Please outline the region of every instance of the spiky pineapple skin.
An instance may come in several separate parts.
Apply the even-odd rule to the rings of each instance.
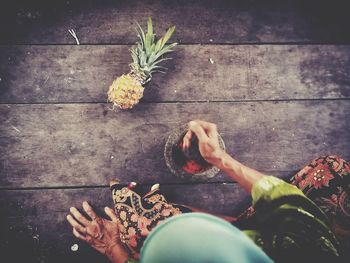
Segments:
[[[112,84],[109,88],[108,95],[108,101],[112,103],[122,109],[132,109],[139,101],[143,96],[144,88],[141,83],[141,82],[135,75],[131,74],[126,74],[128,75],[123,75],[114,80]]]
[[[131,51],[132,62],[130,65],[130,73],[126,75],[123,75],[116,79],[109,88],[108,95],[108,101],[122,109],[132,109],[139,101],[143,97],[144,87],[151,79],[154,72],[162,72],[159,63],[168,59],[163,57],[166,53],[173,52],[172,48],[175,47],[178,43],[166,44],[172,35],[175,29],[175,26],[170,27],[164,35],[157,40],[154,31],[151,17],[149,17],[147,24],[147,33],[145,33],[141,26],[138,23],[138,35],[139,41],[131,47],[130,51]]]

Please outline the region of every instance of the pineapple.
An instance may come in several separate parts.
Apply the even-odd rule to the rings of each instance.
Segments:
[[[160,71],[162,67],[158,65],[161,62],[171,58],[164,58],[163,55],[174,50],[171,49],[177,45],[176,43],[165,45],[175,31],[175,25],[169,28],[163,37],[156,41],[155,35],[153,31],[152,19],[148,18],[148,24],[147,32],[146,35],[140,25],[138,25],[138,33],[139,41],[130,49],[133,62],[130,65],[130,72],[115,79],[109,88],[108,95],[108,101],[122,109],[131,109],[136,105],[143,96],[144,89],[144,85],[150,81],[154,72]]]

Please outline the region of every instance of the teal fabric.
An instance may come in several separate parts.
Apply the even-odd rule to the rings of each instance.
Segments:
[[[270,258],[242,232],[234,226],[227,222],[217,217],[201,213],[189,213],[175,216],[166,220],[153,230],[147,238],[141,251],[141,263],[236,263],[262,263],[273,262]]]

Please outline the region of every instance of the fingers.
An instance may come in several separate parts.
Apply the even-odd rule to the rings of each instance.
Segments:
[[[191,130],[188,130],[183,139],[183,149],[185,149],[189,148],[190,144],[190,143],[192,136],[193,135]]]
[[[193,134],[194,133],[201,142],[207,142],[208,138],[212,138],[216,139],[218,135],[216,125],[213,123],[203,121],[199,120],[196,120],[189,122],[189,130],[185,135],[183,139],[183,149],[185,149],[189,148]]]
[[[75,229],[81,233],[84,234],[86,233],[86,229],[75,220],[71,215],[67,215],[67,217],[66,217],[68,221],[73,227]]]
[[[79,239],[80,239],[87,242],[88,241],[87,237],[81,234],[74,228],[73,229],[73,235]]]
[[[206,132],[209,137],[212,137],[217,136],[217,128],[216,124],[200,120],[196,120],[193,122],[197,122]]]
[[[82,225],[86,226],[91,222],[83,216],[75,207],[71,207],[70,210],[70,211],[73,215],[75,219],[79,221]]]
[[[84,201],[83,204],[83,208],[85,211],[89,216],[92,220],[96,220],[98,217],[95,212],[94,212],[92,208],[88,203],[89,202]]]
[[[200,125],[206,130],[209,130],[215,127],[216,125],[213,123],[200,120],[194,120],[194,122],[196,122]]]
[[[117,217],[113,210],[111,208],[107,207],[104,208],[105,212],[108,216],[113,222],[119,222]]]
[[[195,121],[191,121],[190,123],[189,121],[189,130],[191,130],[197,137],[200,142],[207,142],[208,138],[209,140],[208,136],[203,128],[199,123]]]

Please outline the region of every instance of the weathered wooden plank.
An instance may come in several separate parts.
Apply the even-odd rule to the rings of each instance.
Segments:
[[[262,100],[340,98],[350,98],[350,76],[347,69],[350,68],[350,46],[329,46],[325,45],[307,46],[278,46],[274,45],[254,46],[229,46],[192,45],[179,47],[172,55],[174,59],[165,64],[168,68],[168,74],[156,74],[151,83],[146,89],[144,101],[198,101],[217,100],[221,101],[244,100]],[[85,102],[105,102],[108,88],[114,78],[129,71],[128,66],[131,59],[127,46],[17,46],[15,47],[0,47],[0,102],[5,103]],[[209,62],[209,58],[214,59],[214,65]]]
[[[291,174],[314,157],[325,154],[339,154],[350,160],[349,113],[350,100],[330,101],[266,102],[244,103],[190,103],[182,104],[170,103],[142,104],[130,111],[109,112],[107,104],[17,105],[0,105],[0,186],[5,187],[32,187],[63,186],[106,185],[111,179],[118,178],[123,182],[135,181],[143,183],[168,182],[182,182],[169,174],[163,159],[163,151],[165,140],[172,129],[192,119],[199,118],[217,123],[228,149],[238,160],[257,169],[284,177]],[[212,181],[226,181],[226,177],[220,175]]]
[[[69,207],[74,206],[81,207],[81,203],[85,200],[89,200],[100,213],[104,206],[112,206],[111,194],[108,188],[94,189],[39,190],[0,191],[0,203],[2,210],[1,214],[6,215],[0,226],[0,247],[1,255],[5,258],[11,258],[11,262],[82,262],[106,262],[102,256],[74,238],[71,232],[71,228],[66,221],[65,217],[69,211]],[[182,202],[208,210],[215,213],[222,213],[230,215],[238,215],[249,203],[248,194],[236,184],[212,184],[208,185],[167,185],[161,186],[162,191],[174,202]],[[79,249],[75,252],[71,251],[71,245],[79,243]]]
[[[85,262],[89,263],[98,262],[105,263],[109,262],[104,256],[96,252],[84,243],[75,239],[65,220],[66,213],[56,213],[44,214],[37,217],[35,216],[3,218],[1,221],[0,232],[0,251],[3,256],[5,262],[22,263],[20,262],[36,263],[43,262],[47,263],[72,262]],[[71,245],[79,244],[78,251],[75,252],[71,250]]]
[[[81,43],[132,43],[136,41],[135,31],[136,21],[143,23],[148,16],[152,16],[155,20],[157,32],[164,32],[166,26],[174,23],[177,27],[175,39],[183,43],[227,43],[256,42],[324,42],[328,43],[341,42],[350,43],[349,18],[347,11],[347,1],[340,0],[331,2],[327,1],[278,1],[274,0],[264,1],[234,1],[222,0],[212,1],[208,0],[172,1],[164,0],[132,1],[128,0],[114,1],[81,0],[48,2],[43,0],[34,0],[30,1],[16,0],[10,2],[2,3],[0,21],[0,43],[5,44],[13,43],[18,44],[49,43],[54,44],[58,43],[75,44],[74,38],[68,33],[68,29],[74,28],[79,38]]]
[[[20,217],[25,216],[34,217],[55,213],[68,213],[71,206],[81,207],[83,200],[88,201],[102,213],[103,207],[108,206],[112,207],[113,203],[109,187],[96,188],[60,189],[8,190],[0,190],[0,202],[2,209],[2,214],[8,217]],[[236,183],[212,183],[210,184],[160,184],[161,191],[170,202],[184,204],[204,209],[214,213],[218,213],[230,215],[238,215],[249,202],[249,194]],[[150,191],[151,185],[140,185],[138,188],[142,195]]]

